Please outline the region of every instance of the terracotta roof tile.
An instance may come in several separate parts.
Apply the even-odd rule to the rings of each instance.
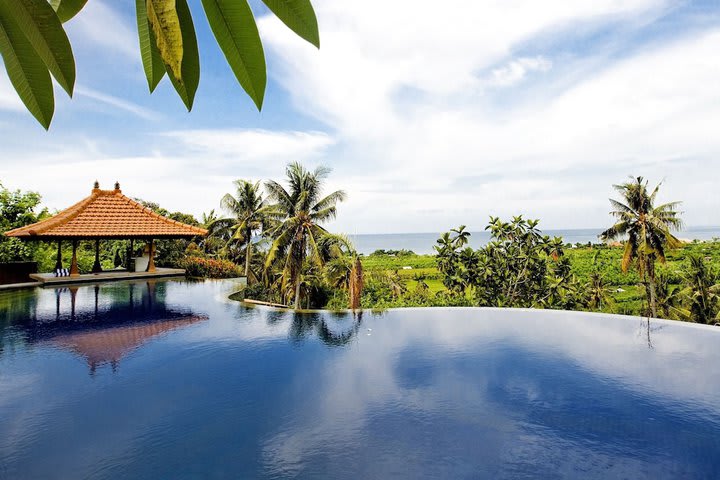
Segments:
[[[60,238],[90,239],[95,238],[131,238],[136,237],[173,238],[203,236],[207,234],[207,230],[179,222],[160,215],[122,194],[121,189],[105,190],[94,188],[90,196],[52,217],[34,224],[6,232],[4,235],[24,239]]]

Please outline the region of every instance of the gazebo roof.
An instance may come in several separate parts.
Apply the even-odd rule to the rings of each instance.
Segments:
[[[207,235],[207,230],[170,219],[157,213],[124,195],[117,183],[114,190],[101,190],[96,182],[90,196],[52,217],[33,224],[6,232],[6,236],[29,240],[57,239],[162,238],[181,238]]]

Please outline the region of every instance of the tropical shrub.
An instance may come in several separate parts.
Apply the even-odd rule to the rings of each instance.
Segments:
[[[230,278],[237,277],[241,275],[239,267],[230,261],[206,258],[194,256],[190,256],[180,260],[180,266],[186,270],[186,275],[190,277],[217,278]]]
[[[467,288],[473,288],[476,306],[519,307],[574,308],[581,304],[581,294],[577,280],[573,276],[568,259],[564,258],[562,239],[545,237],[538,228],[539,220],[526,220],[520,215],[507,223],[492,217],[486,230],[491,232],[491,240],[486,246],[476,251],[468,247],[463,248],[468,242],[469,233],[465,231],[464,226],[442,235],[436,245],[438,268],[444,276],[443,283],[450,292],[463,297]]]

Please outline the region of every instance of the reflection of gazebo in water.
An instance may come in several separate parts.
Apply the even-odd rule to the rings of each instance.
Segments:
[[[36,223],[6,232],[6,236],[17,238],[24,241],[35,241],[58,242],[56,270],[63,268],[62,253],[62,241],[70,241],[73,247],[71,264],[69,269],[70,277],[57,277],[53,274],[30,275],[35,279],[45,283],[60,283],[174,275],[184,274],[182,270],[156,268],[154,262],[154,239],[190,238],[207,235],[207,230],[179,222],[160,215],[148,208],[122,194],[119,183],[115,184],[114,190],[101,190],[96,182],[90,196],[52,217]],[[146,242],[148,253],[147,264],[142,266],[139,271],[129,272],[129,254],[126,269],[119,271],[103,272],[100,263],[99,251],[101,240],[130,240],[130,252],[133,248],[133,242],[137,240]],[[91,275],[80,275],[77,260],[77,251],[78,243],[83,240],[95,241],[95,261]]]
[[[59,335],[53,338],[51,342],[58,347],[71,351],[85,359],[93,374],[97,367],[104,364],[110,364],[115,372],[120,359],[138,348],[151,339],[176,329],[206,320],[206,317],[193,315],[170,320],[161,320],[153,322],[111,327],[106,329],[74,332]]]
[[[32,317],[22,322],[27,341],[32,344],[50,345],[67,350],[83,358],[93,374],[98,366],[109,364],[115,370],[121,359],[150,341],[173,331],[207,320],[207,316],[195,313],[186,307],[174,308],[167,305],[165,299],[167,284],[151,280],[104,285],[59,287],[54,289],[55,309],[49,308],[47,303]],[[49,297],[53,294],[45,290]],[[61,296],[66,300],[61,302]]]

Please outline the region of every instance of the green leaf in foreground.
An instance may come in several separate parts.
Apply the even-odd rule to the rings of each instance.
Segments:
[[[16,22],[13,15],[14,2],[0,1],[0,51],[10,80],[22,101],[30,112],[41,124],[44,128],[48,130],[54,111],[54,99],[52,81],[47,68],[23,33],[20,27]]]
[[[175,78],[182,82],[182,74],[181,70],[184,53],[183,35],[182,34],[176,0],[147,0],[147,16],[151,25],[159,52],[164,62],[170,71],[174,74]]]
[[[190,112],[199,83],[200,73],[200,65],[197,41],[193,22],[189,8],[186,0],[177,0],[177,13],[182,34],[182,39],[184,51],[181,69],[181,77],[177,77],[171,69],[167,69],[168,76],[177,92]]]
[[[65,23],[72,18],[84,7],[88,0],[49,0],[52,7],[56,12],[57,16],[61,22]]]
[[[320,43],[317,19],[315,12],[309,0],[262,0],[267,6],[281,21],[298,35],[318,48],[320,48]]]
[[[15,20],[30,43],[50,72],[67,93],[72,96],[75,80],[75,62],[71,46],[67,36],[53,8],[46,1],[28,0],[9,0]]]
[[[136,13],[139,41],[143,66],[150,92],[153,92],[156,87],[166,73],[165,66],[161,57],[148,19],[147,12],[146,0],[136,0]]]
[[[246,0],[201,0],[214,35],[238,81],[255,103],[258,109],[262,108],[267,78],[265,58],[261,40],[253,14]]]

